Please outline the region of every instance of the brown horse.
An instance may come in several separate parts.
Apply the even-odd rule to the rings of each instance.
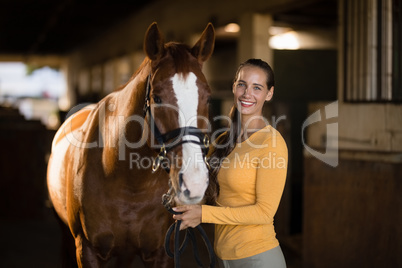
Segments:
[[[208,145],[205,133],[209,130],[208,117],[208,101],[211,91],[201,69],[203,64],[213,53],[215,32],[212,25],[208,24],[198,41],[192,48],[182,44],[170,42],[166,44],[157,26],[154,22],[147,30],[144,42],[145,60],[125,86],[107,96],[98,103],[74,114],[63,124],[54,138],[48,172],[48,184],[49,194],[55,210],[61,220],[68,227],[75,242],[75,254],[79,267],[128,267],[136,255],[140,256],[146,267],[173,267],[173,262],[164,252],[164,235],[172,221],[172,217],[161,204],[161,196],[169,190],[169,201],[176,204],[195,204],[203,200],[208,183],[208,168],[204,161],[205,149]]]

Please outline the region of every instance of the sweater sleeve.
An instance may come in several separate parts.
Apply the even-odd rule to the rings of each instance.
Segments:
[[[256,197],[255,204],[238,207],[225,207],[202,205],[202,222],[207,223],[237,225],[264,224],[269,224],[273,222],[273,219],[279,205],[285,184],[287,171],[287,164],[288,156],[286,144],[283,139],[278,139],[276,146],[270,147],[269,151],[274,158],[270,163],[275,165],[269,167],[267,162],[261,161],[259,164],[256,175]]]

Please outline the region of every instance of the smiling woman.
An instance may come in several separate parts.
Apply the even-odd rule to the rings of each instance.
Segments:
[[[216,193],[216,206],[204,205],[187,205],[174,208],[175,212],[184,212],[180,215],[174,215],[174,219],[182,221],[181,228],[194,227],[201,222],[215,224],[215,252],[223,261],[225,268],[247,267],[252,268],[277,267],[284,268],[286,264],[274,230],[273,219],[280,202],[286,180],[288,155],[286,143],[278,131],[268,124],[262,115],[263,106],[265,102],[272,99],[274,88],[274,75],[270,66],[264,61],[257,59],[250,59],[239,66],[233,85],[234,103],[231,114],[232,123],[229,130],[216,139],[211,149],[210,159],[212,168],[210,177],[210,181],[219,183]]]

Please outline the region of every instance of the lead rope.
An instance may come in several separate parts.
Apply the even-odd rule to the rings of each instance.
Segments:
[[[199,257],[194,228],[187,228],[185,231],[185,236],[183,241],[180,246],[180,230],[181,220],[178,220],[170,226],[166,234],[165,239],[165,250],[167,254],[170,258],[174,258],[175,268],[180,268],[180,256],[188,245],[188,239],[190,239],[192,244],[193,248],[194,257],[197,263],[198,267],[204,267]],[[210,262],[210,268],[214,268],[215,266],[216,260],[213,248],[205,231],[200,224],[196,228],[199,232],[205,244],[208,251]],[[162,200],[163,204],[168,211],[173,214],[183,214],[180,212],[176,212],[171,208],[170,203],[171,200],[170,189],[167,194],[163,195]],[[174,254],[170,248],[170,239],[173,233],[174,230]]]
[[[166,234],[165,239],[165,251],[169,257],[174,258],[175,268],[180,268],[180,256],[188,245],[188,238],[192,242],[194,257],[199,267],[204,267],[199,257],[194,228],[187,228],[185,231],[185,236],[183,241],[180,246],[180,230],[181,220],[178,220],[170,226]],[[209,256],[210,262],[210,268],[215,268],[215,255],[211,244],[206,233],[200,224],[196,228],[199,232],[207,248]],[[174,229],[174,254],[170,248],[170,239],[173,233]],[[183,214],[174,211],[170,208],[168,211],[173,214]]]

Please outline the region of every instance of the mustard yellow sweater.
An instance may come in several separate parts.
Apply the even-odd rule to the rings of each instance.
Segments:
[[[288,154],[286,144],[279,132],[269,125],[255,133],[247,140],[236,145],[233,151],[224,159],[218,175],[218,179],[220,186],[220,194],[217,201],[217,206],[202,205],[202,223],[215,223],[215,251],[218,257],[225,260],[231,260],[243,258],[258,254],[273,248],[279,245],[274,228],[273,222],[283,191],[286,179]]]

